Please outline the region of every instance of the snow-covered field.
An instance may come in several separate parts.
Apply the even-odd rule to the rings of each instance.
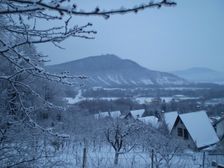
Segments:
[[[212,106],[220,104],[224,104],[224,98],[212,98],[214,99],[207,100],[205,103],[206,106]]]
[[[104,146],[91,147],[87,147],[86,164],[88,168],[115,168],[113,167],[122,168],[147,168],[151,167],[151,160],[152,152],[143,151],[142,149],[137,149],[125,154],[119,155],[119,161],[117,166],[114,165],[114,153],[113,149],[109,146],[102,145]],[[154,154],[154,168],[157,163],[158,168],[198,168],[202,167],[204,159],[204,168],[210,168],[213,160],[217,162],[217,163],[224,164],[224,155],[210,155],[206,152],[203,158],[203,152],[197,152],[187,151],[189,152],[175,154],[172,158],[168,161],[164,158],[162,158],[160,154]],[[82,167],[83,161],[83,146],[81,145],[75,146],[77,145],[68,145],[59,152],[57,159],[62,160],[66,163],[67,167]],[[171,158],[172,154],[169,154]]]
[[[134,99],[140,104],[148,103],[152,101],[154,98],[155,97],[139,97]],[[165,100],[165,102],[170,102],[172,99],[172,97],[161,97],[162,100]]]
[[[82,101],[89,100],[106,100],[111,101],[123,98],[126,98],[124,97],[84,97],[82,96],[82,92],[83,91],[79,90],[77,95],[73,97],[65,97],[65,101],[66,100],[68,104],[75,104]],[[175,96],[164,97],[160,97],[161,99],[168,103],[174,98],[180,101],[181,100],[195,100],[200,98],[198,97],[190,97],[182,95],[173,95]],[[133,101],[137,101],[140,104],[150,103],[155,97],[143,97],[139,96],[137,97],[133,97],[131,98]],[[111,88],[108,90],[119,90],[119,88]],[[97,89],[99,88],[94,88]],[[187,89],[186,87],[185,89]],[[127,97],[129,98],[131,97]]]
[[[195,87],[166,87],[168,88],[164,88],[164,90],[181,90],[179,91],[185,90],[189,90],[194,91],[195,90],[199,90],[210,89],[208,88],[201,88],[197,87],[199,88]]]
[[[76,97],[74,98],[70,97],[66,97],[65,99],[68,103],[69,104],[74,104],[82,101],[89,100],[106,100],[110,101],[111,100],[116,100],[121,98],[119,97],[102,97],[98,98],[88,97],[89,98],[81,97]]]

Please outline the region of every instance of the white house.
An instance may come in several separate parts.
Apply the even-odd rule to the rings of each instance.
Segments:
[[[217,143],[219,140],[213,127],[205,111],[198,111],[196,112],[192,112],[178,115],[172,129],[171,130],[171,134],[180,138],[185,141],[188,146],[194,149],[202,149]]]

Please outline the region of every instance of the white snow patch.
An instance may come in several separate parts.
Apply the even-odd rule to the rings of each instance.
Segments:
[[[140,81],[146,85],[153,84],[153,82],[149,79],[143,79]]]
[[[215,98],[205,101],[205,105],[208,106],[214,106],[220,104],[224,104],[224,98]]]
[[[107,76],[109,80],[117,84],[123,84],[115,77],[111,77],[113,76],[109,75]]]
[[[129,82],[135,85],[138,84],[134,81],[132,80]]]
[[[178,101],[189,100],[196,100],[201,98],[199,97],[188,97],[184,95],[175,95],[174,94],[173,99]]]
[[[66,97],[65,99],[68,103],[69,104],[74,104],[80,102],[82,100],[84,100],[84,97],[82,97],[82,93],[81,88],[78,92],[78,93],[75,98],[70,97]]]
[[[151,101],[155,98],[153,97],[138,97],[134,99],[140,104],[147,104],[151,102],[153,102]],[[161,97],[162,100],[165,100],[165,102],[169,102],[174,98],[170,97]]]
[[[105,84],[109,86],[110,86],[110,83],[109,83],[104,79],[100,76],[97,76],[97,78]]]
[[[136,101],[140,104],[146,104],[151,102],[153,98],[154,97],[140,97],[136,98]]]
[[[118,77],[122,83],[127,84],[128,84],[128,83],[122,75],[119,75]]]
[[[208,90],[210,88],[203,88],[189,87],[166,87],[168,88],[164,88],[164,90],[181,90],[179,91],[186,90],[192,90],[190,91],[199,90],[206,90],[204,89]]]
[[[162,85],[166,84],[170,84],[181,85],[185,83],[185,82],[181,80],[177,80],[173,78],[165,77],[164,76],[159,78],[158,78],[156,82]]]

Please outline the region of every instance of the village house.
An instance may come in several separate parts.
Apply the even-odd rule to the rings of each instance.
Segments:
[[[176,111],[173,111],[169,112],[161,113],[163,120],[166,125],[169,132],[170,133],[173,127],[178,116],[178,112]]]
[[[131,110],[130,113],[134,119],[136,119],[142,117],[145,111],[145,109],[141,109],[137,110]]]
[[[138,110],[131,110],[128,114],[123,117],[123,118],[128,119],[135,119],[135,120],[144,116],[142,115],[145,113],[145,109],[140,109]]]
[[[208,147],[215,144],[220,141],[219,140],[219,139],[205,111],[196,111],[198,112],[193,112],[189,113],[181,114],[178,115],[173,126],[171,125],[167,126],[169,127],[167,128],[172,130],[170,132],[172,136],[178,137],[184,141],[190,148],[198,150]]]
[[[221,118],[215,122],[213,126],[214,126],[216,132],[218,137],[219,137],[220,140],[224,139],[224,117]]]
[[[150,125],[155,128],[159,128],[160,124],[160,123],[157,117],[153,116],[148,116],[144,117],[141,117],[137,119],[147,125]]]
[[[96,119],[109,118],[115,119],[120,117],[121,116],[121,112],[119,111],[112,111],[110,112],[100,112],[94,115],[95,120]]]
[[[129,118],[143,122],[145,124],[153,126],[155,128],[159,128],[163,122],[165,123],[169,132],[172,136],[177,137],[185,142],[189,148],[196,150],[200,150],[213,145],[217,143],[220,139],[224,137],[224,118],[222,118],[217,122],[215,124],[215,129],[214,129],[206,112],[207,111],[201,111],[186,113],[184,114],[180,114],[176,111],[168,112],[161,113],[162,118],[162,122],[155,116],[143,116],[145,109],[141,109],[137,110],[131,110],[124,118]],[[111,119],[123,118],[120,111],[113,111],[111,112],[100,112],[94,115],[95,119],[106,118],[113,118]]]
[[[139,110],[138,112],[134,111],[134,115],[135,114],[134,116],[132,111],[132,113],[133,117],[132,115],[133,120],[134,118],[144,123],[144,124],[153,126],[154,128],[158,128],[162,125],[165,124],[167,126],[169,133],[170,133],[172,129],[177,117],[178,117],[178,112],[176,111],[169,112],[163,113],[159,113],[159,117],[155,116],[157,115],[152,115],[146,116],[144,115],[145,113],[142,114],[143,109],[140,114]],[[131,113],[130,114],[131,116]]]

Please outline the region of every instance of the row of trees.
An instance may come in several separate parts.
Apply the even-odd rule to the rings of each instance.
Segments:
[[[185,86],[186,89],[182,89],[182,87],[178,88],[173,88],[165,87],[165,88],[157,86],[150,88],[150,86],[143,88],[145,87],[135,88],[128,88],[124,89],[120,88],[114,89],[109,89],[101,88],[95,89],[89,88],[83,89],[83,91],[82,95],[85,97],[92,97],[96,98],[105,97],[111,98],[109,97],[125,97],[130,98],[139,96],[146,97],[171,97],[174,95],[183,95],[191,97],[201,97],[205,100],[208,100],[212,98],[220,98],[224,97],[224,91],[223,93],[224,88],[222,85],[212,84],[207,86],[207,87],[203,85],[201,87],[200,83],[198,86],[192,85]]]

